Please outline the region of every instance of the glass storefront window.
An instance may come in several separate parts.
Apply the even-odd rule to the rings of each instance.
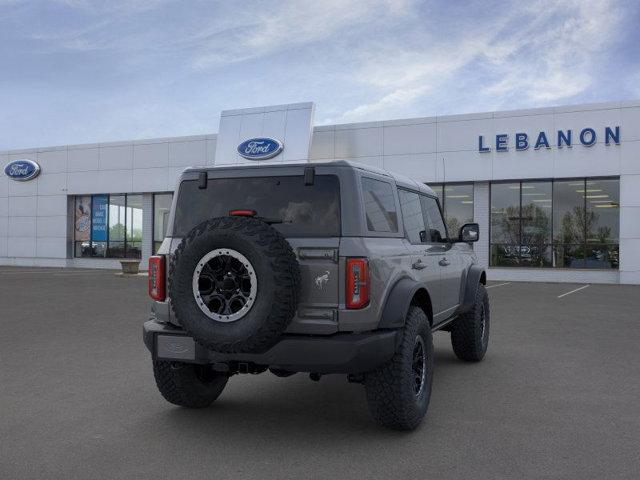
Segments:
[[[607,244],[619,242],[619,210],[620,206],[619,193],[619,180],[591,180],[586,182],[585,196],[586,200],[587,221],[586,242],[588,243]]]
[[[620,205],[619,194],[619,180],[605,179],[595,179],[586,181],[585,195],[587,219],[586,224],[586,243],[585,258],[586,268],[618,268],[619,224]]]
[[[520,253],[520,183],[496,183],[491,185],[490,235],[491,251],[491,266],[509,266],[518,264]]]
[[[585,212],[585,200],[584,195],[585,179],[558,181],[554,182],[553,191],[553,222],[554,266],[562,268],[584,268]]]
[[[79,196],[75,198],[74,256],[79,257],[128,258],[140,258],[142,247],[142,219],[143,215],[142,194],[122,195],[103,195]]]
[[[107,256],[114,258],[124,257],[126,212],[125,203],[125,195],[112,195],[109,197],[108,234],[108,247]]]
[[[584,241],[584,227],[585,209],[583,192],[585,187],[585,180],[571,180],[569,181],[558,181],[554,182],[553,200],[553,219],[554,243],[559,244],[582,244]]]
[[[165,193],[161,194],[154,194],[153,201],[154,206],[153,229],[153,253],[155,254],[158,250],[162,242],[166,235],[170,210],[172,202],[173,194],[169,193]]]
[[[491,221],[490,250],[491,266],[505,266],[607,269],[618,268],[619,220],[619,179],[576,179],[575,180],[506,182],[491,184]]]
[[[91,256],[102,257],[107,257],[107,242],[109,235],[108,225],[109,211],[109,195],[93,195],[91,202],[92,206],[91,213]]]
[[[127,195],[126,200],[126,244],[125,255],[129,258],[141,258],[142,248],[142,231],[143,227],[142,223],[143,209],[143,202],[142,195]]]
[[[523,182],[520,187],[521,201],[521,215],[520,265],[524,266],[541,267],[551,266],[552,260],[552,181],[543,182]]]
[[[74,231],[74,255],[77,257],[84,257],[91,256],[91,246],[90,242],[91,238],[91,196],[79,196],[75,198]]]

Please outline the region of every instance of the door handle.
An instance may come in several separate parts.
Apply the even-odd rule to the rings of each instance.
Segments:
[[[412,265],[412,269],[420,270],[426,268],[427,266],[426,264],[422,263],[422,261],[421,259],[417,259]]]
[[[439,262],[439,265],[442,266],[446,266],[450,265],[450,263],[446,258],[442,258]]]

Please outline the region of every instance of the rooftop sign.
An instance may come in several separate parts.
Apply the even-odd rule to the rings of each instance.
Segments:
[[[512,147],[517,151],[527,150],[530,146],[537,150],[542,148],[549,149],[554,145],[558,148],[571,147],[575,144],[580,144],[586,147],[593,146],[597,141],[597,134],[595,129],[588,127],[574,133],[571,129],[565,130],[558,130],[556,136],[549,135],[545,132],[541,131],[536,135],[530,136],[526,133],[515,133]],[[481,135],[478,138],[478,152],[483,153],[491,152],[493,146],[496,152],[505,152],[509,150],[510,144],[508,134],[497,134],[495,137],[495,143],[491,144]],[[612,144],[620,145],[620,126],[614,127],[605,127],[604,131],[605,145],[608,146]]]

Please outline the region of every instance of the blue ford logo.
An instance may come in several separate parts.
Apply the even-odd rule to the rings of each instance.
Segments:
[[[13,161],[6,165],[4,172],[10,178],[17,181],[27,181],[37,177],[40,172],[40,168],[39,164],[31,160],[25,159]]]
[[[262,160],[272,158],[278,155],[283,149],[283,145],[280,141],[270,138],[252,138],[241,143],[237,148],[238,153],[244,158],[252,160]]]

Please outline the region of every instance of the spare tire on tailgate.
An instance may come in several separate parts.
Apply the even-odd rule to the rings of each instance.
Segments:
[[[182,326],[198,342],[208,348],[220,352],[263,352],[275,344],[290,322],[296,311],[300,287],[300,275],[299,266],[292,248],[283,236],[271,226],[257,218],[236,216],[215,218],[202,223],[193,228],[176,249],[169,270],[169,291],[173,309]]]

